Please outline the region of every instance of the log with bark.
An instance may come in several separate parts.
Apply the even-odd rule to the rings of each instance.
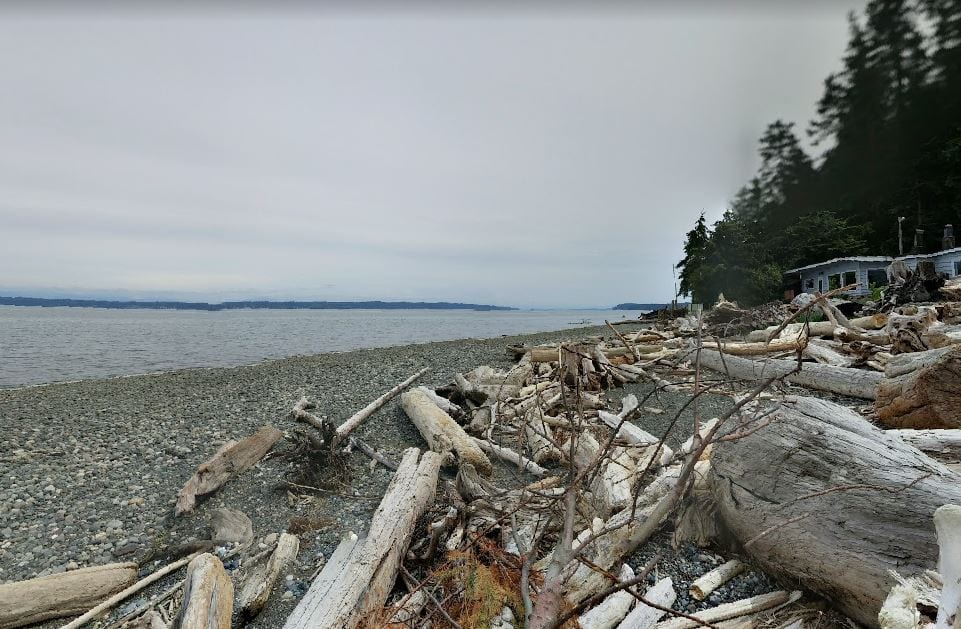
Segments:
[[[715,444],[712,460],[714,492],[719,514],[728,531],[760,568],[791,583],[798,583],[832,601],[839,609],[861,623],[876,627],[879,611],[894,582],[888,571],[894,570],[909,576],[933,567],[938,548],[932,518],[935,509],[947,502],[961,502],[961,476],[841,405],[812,398],[791,398],[773,413],[769,425],[739,439]]]
[[[0,585],[0,629],[10,629],[34,624],[51,619],[78,615],[97,605],[116,592],[134,583],[137,576],[137,565],[133,563],[115,563],[99,566],[95,566],[27,580]]]
[[[238,442],[231,440],[222,446],[211,459],[201,464],[195,473],[178,493],[175,512],[178,516],[194,509],[198,497],[213,492],[234,476],[254,466],[284,434],[277,429],[269,426],[264,426],[253,435]]]
[[[366,538],[349,537],[340,545],[284,625],[285,629],[351,629],[366,615],[382,608],[394,583],[417,521],[433,501],[442,457],[435,452],[425,452],[421,458],[416,447],[405,451],[400,465],[374,515]]]
[[[446,413],[438,407],[429,397],[419,390],[411,390],[401,395],[401,404],[405,412],[418,429],[432,451],[446,456],[452,450],[459,460],[470,463],[482,474],[489,475],[494,471],[491,462],[483,451],[464,430]]]
[[[889,427],[904,428],[961,428],[961,346],[950,347],[900,355],[891,359],[886,366],[884,380],[878,385],[875,409],[880,422]]]

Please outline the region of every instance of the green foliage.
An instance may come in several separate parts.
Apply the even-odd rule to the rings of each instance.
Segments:
[[[756,175],[738,191],[722,219],[707,229],[703,214],[687,237],[681,269],[680,295],[693,295],[695,301],[711,304],[719,292],[745,306],[779,298],[784,288],[782,270],[846,255],[897,255],[897,216],[905,216],[906,245],[912,243],[914,228],[924,229],[927,251],[937,247],[944,223],[961,224],[961,16],[961,0],[869,0],[862,16],[849,15],[850,38],[840,71],[827,77],[808,132],[822,152],[816,160],[805,153],[792,123],[778,120],[768,126],[759,141],[760,166]]]

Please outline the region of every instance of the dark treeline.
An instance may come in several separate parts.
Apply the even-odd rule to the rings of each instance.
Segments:
[[[166,309],[215,311],[245,309],[379,309],[383,310],[398,309],[450,309],[484,311],[516,310],[516,308],[488,305],[442,302],[395,302],[373,301],[343,302],[313,301],[240,301],[219,303],[166,301],[122,301],[75,299],[59,299],[0,296],[0,305],[55,307],[82,307],[116,309]]]
[[[778,298],[783,294],[783,270],[844,255],[898,255],[898,216],[904,216],[905,252],[913,245],[915,229],[923,229],[922,250],[937,250],[946,224],[957,224],[961,198],[961,0],[871,0],[862,15],[849,15],[850,38],[840,71],[826,78],[815,118],[800,132],[793,122],[778,120],[769,125],[760,140],[761,165],[756,175],[736,195],[722,219],[709,228],[702,216],[687,236],[680,271],[680,293],[708,305],[721,293],[746,305]],[[801,132],[808,133],[819,154],[816,158],[806,153],[798,139]]]

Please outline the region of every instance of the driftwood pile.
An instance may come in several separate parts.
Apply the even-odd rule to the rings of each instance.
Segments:
[[[773,324],[736,339],[716,337],[709,313],[687,316],[629,333],[609,325],[610,334],[554,345],[509,347],[516,364],[505,371],[482,365],[438,388],[412,387],[426,368],[406,380],[339,425],[314,413],[307,397],[294,402],[290,417],[307,425],[299,440],[329,466],[354,449],[395,472],[365,534],[347,533],[284,624],[285,629],[364,627],[582,627],[586,628],[803,627],[829,606],[859,624],[893,629],[961,627],[961,475],[961,333],[961,304],[903,305],[888,313],[849,318],[829,303],[829,294],[811,300]],[[213,533],[204,546],[138,580],[135,564],[112,564],[0,586],[0,629],[83,613],[64,627],[87,626],[151,584],[184,569],[183,576],[148,602],[114,619],[110,627],[231,627],[255,618],[300,550],[294,532],[278,532],[257,545],[250,521],[241,511],[222,509],[212,515]],[[225,444],[189,478],[177,497],[176,515],[189,513],[198,500],[258,463],[285,435],[266,426],[246,439]],[[676,541],[708,546],[730,559],[689,585],[676,583],[658,571],[659,554],[642,567],[626,562],[635,550],[666,528]],[[351,433],[396,395],[406,416],[421,434],[427,449],[408,448],[396,462]],[[702,600],[749,567],[765,572],[789,587],[689,613],[675,607],[678,586]],[[691,426],[683,443],[667,441],[683,410],[706,393],[731,397],[729,411]],[[664,392],[687,397],[665,434],[649,434],[637,420],[663,412],[656,404]],[[646,383],[644,398],[615,392],[628,383]],[[799,396],[788,384],[840,397]],[[728,302],[719,318],[740,310]]]

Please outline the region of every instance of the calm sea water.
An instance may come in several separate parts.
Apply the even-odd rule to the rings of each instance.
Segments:
[[[0,306],[0,388],[61,381],[136,374],[190,367],[234,366],[297,355],[473,337],[483,338],[577,327],[585,319],[596,325],[625,316],[636,317],[639,312],[603,311],[527,311],[481,312],[451,310],[245,310],[212,312],[163,310],[116,310],[77,308],[45,308]]]

